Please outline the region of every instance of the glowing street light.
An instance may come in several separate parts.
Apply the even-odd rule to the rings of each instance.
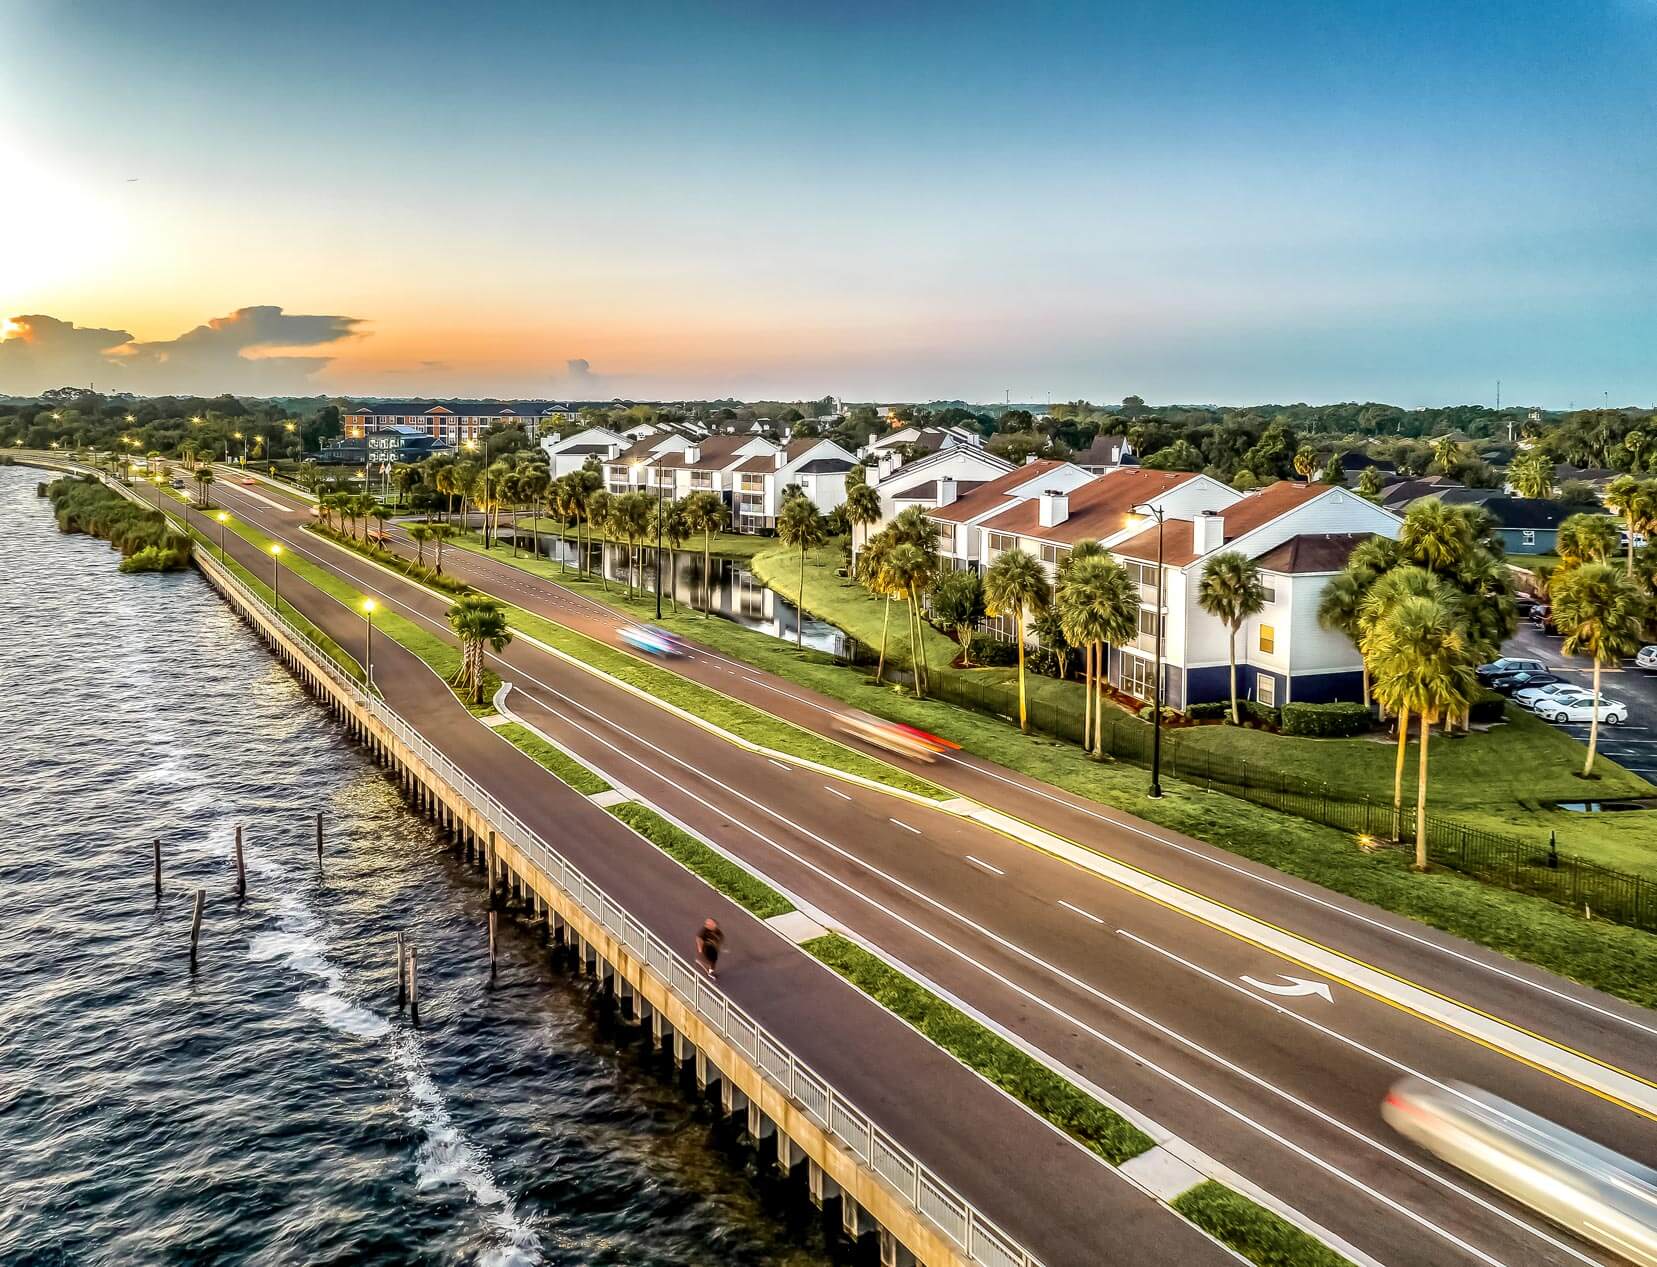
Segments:
[[[223,511],[219,511],[216,515],[219,525],[219,557],[221,564],[224,560],[224,535],[225,525],[229,517],[227,513]]]
[[[363,598],[362,605],[365,621],[365,651],[364,662],[365,684],[372,686],[372,680],[372,618],[377,606],[376,602],[372,597]]]

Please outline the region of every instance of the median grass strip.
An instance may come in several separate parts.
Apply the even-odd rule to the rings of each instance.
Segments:
[[[1105,1160],[1117,1165],[1153,1147],[1153,1141],[1136,1127],[1009,1042],[844,937],[831,933],[804,943],[804,949],[945,1050]]]
[[[794,904],[745,870],[670,822],[653,809],[635,801],[609,807],[609,812],[639,833],[717,890],[762,920],[795,911]]]
[[[508,605],[509,622],[521,631],[653,696],[759,745],[933,799],[948,799],[952,794],[923,779],[775,717],[709,687],[691,681],[667,669],[653,665],[516,606]]]
[[[1352,1267],[1351,1261],[1267,1209],[1215,1181],[1205,1181],[1182,1194],[1171,1203],[1176,1211],[1259,1267]]]
[[[564,752],[521,724],[514,722],[495,727],[496,732],[561,780],[584,795],[592,795],[610,790],[611,785]]]

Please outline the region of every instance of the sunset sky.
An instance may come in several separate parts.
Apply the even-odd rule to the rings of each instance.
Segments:
[[[509,396],[968,398],[1218,401],[1380,399],[1411,405],[1502,398],[1557,407],[1657,400],[1657,0],[1568,3],[1146,3],[981,7],[950,4],[280,5],[0,0],[0,392],[93,381],[103,390]]]

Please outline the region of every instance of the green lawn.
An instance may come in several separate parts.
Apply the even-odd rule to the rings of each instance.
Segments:
[[[591,795],[610,790],[611,785],[562,750],[548,743],[530,729],[518,723],[509,723],[495,727],[496,732],[561,780],[584,795]]]
[[[1350,1261],[1269,1210],[1217,1182],[1209,1180],[1183,1193],[1171,1203],[1173,1208],[1259,1267],[1352,1267]]]
[[[762,920],[795,911],[794,904],[746,870],[671,823],[655,810],[641,803],[629,802],[610,807],[609,812],[624,822],[717,890]]]

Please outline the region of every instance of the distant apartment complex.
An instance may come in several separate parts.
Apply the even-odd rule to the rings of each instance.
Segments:
[[[345,437],[360,438],[364,433],[396,426],[416,428],[449,445],[457,446],[480,437],[489,426],[506,423],[520,424],[533,439],[543,426],[553,426],[567,421],[575,416],[572,406],[550,402],[518,402],[497,405],[431,401],[410,402],[404,401],[348,406],[341,411]]]

